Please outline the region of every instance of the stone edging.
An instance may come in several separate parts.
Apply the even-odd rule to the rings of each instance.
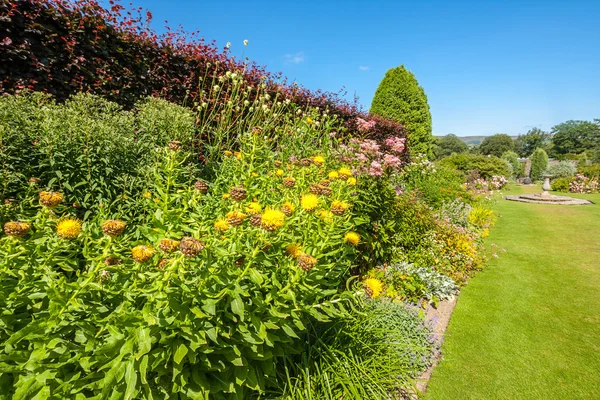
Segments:
[[[432,325],[432,329],[437,339],[437,345],[440,349],[440,351],[429,368],[416,378],[416,388],[420,394],[425,393],[428,383],[433,371],[439,362],[442,356],[441,351],[441,347],[444,339],[444,335],[449,323],[450,318],[457,302],[458,297],[456,296],[451,300],[440,301],[437,308],[429,307],[426,313],[426,321]],[[414,398],[419,398],[419,396],[414,396]]]

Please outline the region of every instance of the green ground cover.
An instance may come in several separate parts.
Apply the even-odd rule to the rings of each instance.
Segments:
[[[462,292],[448,328],[443,349],[443,359],[433,374],[426,397],[432,399],[600,399],[600,263],[600,194],[592,195],[572,195],[592,200],[596,204],[587,206],[559,206],[500,201],[495,207],[500,216],[488,240],[490,250],[499,254],[484,271],[477,275]],[[510,193],[535,192],[540,189],[513,187]]]

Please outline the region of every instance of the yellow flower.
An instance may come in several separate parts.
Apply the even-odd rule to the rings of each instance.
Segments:
[[[309,125],[313,123],[313,120],[309,117],[307,117],[306,121]]]
[[[320,210],[319,210],[317,214],[323,221],[327,223],[331,223],[333,220],[333,214],[332,212],[327,210],[322,209]]]
[[[228,151],[224,151],[224,155],[226,156],[230,156],[234,154],[232,152],[227,150]]]
[[[132,256],[135,261],[138,262],[142,263],[148,261],[154,255],[155,251],[151,246],[141,245],[137,245],[139,246],[135,246],[132,250]]]
[[[240,152],[234,152],[234,156],[238,159],[241,159],[242,157],[242,153]]]
[[[51,208],[58,206],[63,199],[63,195],[61,193],[57,192],[46,192],[44,191],[39,193],[40,203],[44,206]]]
[[[299,244],[293,243],[286,246],[286,253],[295,259],[296,258],[302,254],[302,248]]]
[[[337,179],[339,177],[339,173],[336,171],[330,171],[328,175],[329,179]]]
[[[229,229],[230,227],[230,226],[226,219],[222,218],[218,220],[214,223],[215,230],[216,229],[220,231],[225,231]]]
[[[278,169],[276,172],[276,175],[279,176],[283,176],[284,172],[282,169]]]
[[[354,177],[349,177],[346,181],[347,184],[353,186],[357,184],[357,179]]]
[[[153,195],[149,192],[145,192],[143,195],[144,198],[149,198]]]
[[[317,208],[319,204],[319,197],[313,194],[303,194],[301,200],[301,206],[304,210],[309,211],[313,211]]]
[[[82,229],[82,221],[76,218],[69,217],[59,221],[57,224],[56,230],[59,237],[67,239],[73,239],[77,237],[81,233]]]
[[[180,241],[178,241],[166,238],[162,238],[160,243],[159,248],[163,251],[167,253],[171,253],[175,251],[178,247],[180,243]]]
[[[282,206],[282,212],[288,217],[292,215],[295,210],[295,206],[290,202],[285,202]]]
[[[222,197],[224,199],[228,199],[230,196],[230,194],[226,193],[227,194],[223,194]]]
[[[313,162],[319,165],[323,165],[325,162],[325,158],[323,156],[317,155],[318,156],[314,156],[312,160],[313,160]]]
[[[226,216],[227,220],[230,225],[235,226],[240,226],[243,222],[246,219],[247,215],[239,211],[231,211],[226,214]]]
[[[355,232],[354,232],[350,231],[352,232],[347,232],[344,237],[344,240],[345,242],[355,246],[360,242],[360,235]]]
[[[376,298],[380,296],[383,291],[383,284],[379,279],[375,278],[367,278],[364,282],[365,288],[368,295],[372,298]]]
[[[254,177],[258,177],[259,176],[258,173],[254,172],[250,174],[252,175],[250,176]]]
[[[258,214],[260,213],[262,209],[261,205],[257,202],[251,202],[247,204],[245,209],[247,213],[252,214]]]
[[[350,206],[349,204],[343,201],[335,200],[334,200],[331,205],[331,211],[333,214],[340,215],[340,216],[344,214],[346,210],[348,210]]]
[[[341,167],[338,171],[339,175],[341,179],[346,179],[352,176],[352,171],[347,167]]]
[[[285,221],[285,215],[282,211],[270,208],[266,208],[261,218],[261,226],[268,231],[272,231],[276,230],[280,228],[284,225]]]

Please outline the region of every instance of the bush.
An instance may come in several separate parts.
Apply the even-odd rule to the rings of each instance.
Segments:
[[[474,230],[455,225],[444,219],[438,219],[435,211],[413,193],[408,193],[399,197],[396,210],[397,220],[395,228],[397,233],[394,242],[397,251],[393,261],[402,262],[408,262],[420,267],[432,267],[439,273],[449,276],[459,285],[464,284],[473,273],[482,268],[483,260],[480,254],[480,248],[479,239],[482,231],[478,227]]]
[[[431,206],[438,209],[445,202],[460,198],[468,202],[473,201],[471,194],[464,189],[464,174],[454,169],[439,165],[437,166],[433,163],[425,159],[418,157],[404,168],[401,174],[398,178],[398,185],[403,185],[405,190],[410,191],[417,190],[422,198]]]
[[[507,162],[497,157],[464,153],[462,154],[456,154],[441,160],[440,165],[456,169],[464,173],[465,175],[474,170],[478,170],[480,176],[484,179],[490,179],[494,176],[510,176],[510,171]]]
[[[431,155],[432,129],[431,115],[424,90],[418,83],[414,75],[403,66],[399,66],[388,70],[379,85],[373,98],[370,111],[372,114],[379,115],[402,124],[408,130],[408,144],[413,154],[424,154]]]
[[[555,178],[559,178],[570,177],[574,176],[577,172],[577,167],[573,162],[567,161],[560,161],[550,165],[545,172]]]
[[[580,174],[584,175],[592,179],[600,179],[600,164],[589,164],[585,165],[580,163],[577,168],[577,172]]]
[[[459,290],[453,280],[447,276],[436,272],[433,268],[427,267],[418,267],[412,264],[405,262],[382,266],[371,270],[368,275],[366,282],[371,279],[378,279],[383,285],[383,290],[381,296],[392,301],[402,301],[420,305],[422,301],[430,302],[437,307],[439,301],[451,299],[457,294]]]
[[[0,145],[0,161],[2,168],[1,199],[12,198],[20,201],[19,194],[27,193],[26,189],[53,189],[62,192],[76,208],[77,214],[86,218],[102,204],[105,206],[123,204],[124,197],[134,198],[141,194],[144,168],[154,161],[155,146],[165,146],[169,140],[179,140],[189,151],[193,151],[192,141],[196,134],[195,117],[189,110],[157,99],[150,99],[139,102],[133,111],[124,111],[120,106],[96,96],[80,94],[62,104],[56,104],[49,96],[38,93],[32,93],[21,96],[0,96],[0,123],[4,128],[3,139]]]
[[[546,170],[548,166],[548,156],[544,149],[538,148],[533,153],[531,157],[531,168],[530,177],[534,180],[538,180],[542,178],[542,175]]]
[[[597,179],[591,179],[581,174],[578,174],[574,177],[573,177],[569,185],[569,191],[575,193],[588,193],[586,194],[594,193],[598,191],[599,183]]]
[[[563,177],[559,178],[553,179],[551,184],[552,190],[562,192],[569,192],[570,184],[572,177]]]
[[[513,151],[507,151],[503,153],[501,158],[507,162],[510,166],[512,170],[512,177],[517,178],[520,174],[521,168],[521,164],[518,160],[518,154]]]

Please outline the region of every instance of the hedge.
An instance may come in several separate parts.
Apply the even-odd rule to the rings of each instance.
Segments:
[[[220,50],[214,42],[207,42],[196,33],[170,29],[164,34],[158,34],[149,27],[153,15],[138,8],[128,11],[118,3],[111,0],[109,9],[105,9],[93,0],[20,0],[22,1],[0,2],[0,93],[14,94],[26,89],[50,93],[59,101],[64,101],[77,92],[93,93],[130,108],[142,97],[149,95],[158,96],[175,103],[194,107],[206,102],[209,109],[226,103],[228,91],[224,91],[220,102],[208,102],[209,94],[206,85],[224,76],[227,71],[235,71],[243,75],[253,94],[258,85],[266,85],[273,98],[287,99],[301,106],[320,107],[341,118],[349,132],[360,130],[361,120],[374,122],[368,133],[371,138],[381,140],[390,136],[406,137],[403,125],[379,117],[371,116],[361,111],[356,104],[350,104],[337,94],[319,91],[311,91],[295,84],[291,85],[254,63],[238,61],[225,49]]]

